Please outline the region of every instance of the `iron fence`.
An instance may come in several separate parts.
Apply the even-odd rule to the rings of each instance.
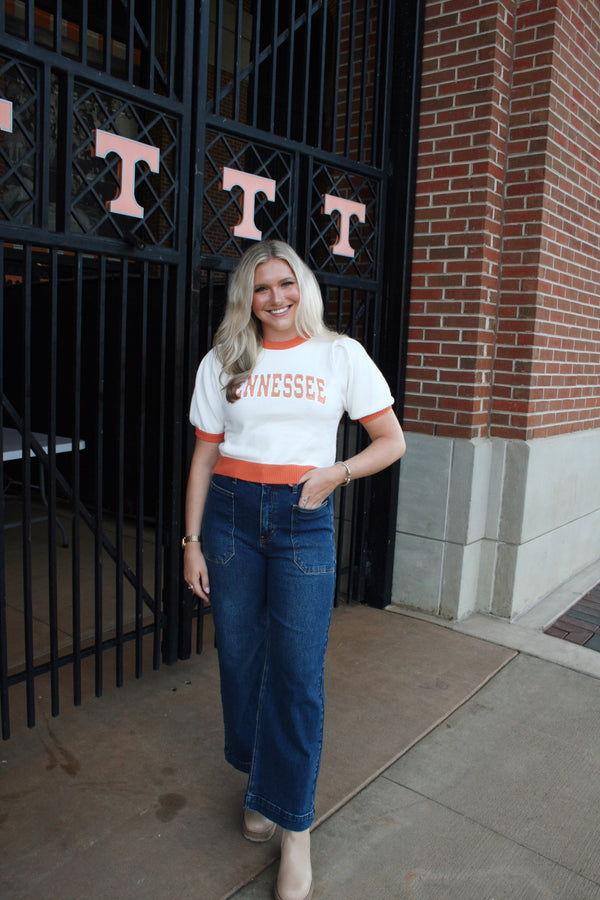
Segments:
[[[52,715],[58,715],[66,683],[76,705],[83,701],[83,668],[93,665],[93,692],[101,696],[109,667],[117,686],[125,682],[131,657],[133,675],[190,654],[196,620],[196,650],[201,651],[204,609],[194,605],[182,585],[180,551],[185,476],[194,444],[186,413],[198,361],[209,348],[224,306],[228,277],[249,241],[237,228],[250,201],[239,187],[223,188],[225,168],[273,182],[272,200],[259,191],[252,197],[253,224],[263,235],[291,242],[314,270],[321,284],[329,324],[363,342],[401,396],[403,313],[407,306],[412,145],[414,141],[416,69],[406,65],[418,56],[421,4],[368,0],[117,0],[6,0],[0,12],[0,99],[11,104],[12,128],[0,131],[1,441],[0,552],[0,700],[3,738],[10,736],[10,702],[18,685],[24,690],[27,725],[36,721],[36,683],[49,679]],[[338,599],[385,604],[390,590],[389,554],[382,570],[380,551],[392,542],[397,470],[376,483],[363,481],[338,497]],[[161,155],[157,169],[142,161],[128,168],[124,152],[99,153],[98,133],[125,139]],[[355,423],[345,422],[340,432],[340,453],[351,455],[363,439]],[[326,196],[354,203],[345,234],[342,211],[325,212]],[[129,191],[143,212],[123,215],[110,206]],[[397,134],[399,109],[407,136]],[[411,53],[399,55],[400,35]],[[343,239],[353,252],[336,252]]]

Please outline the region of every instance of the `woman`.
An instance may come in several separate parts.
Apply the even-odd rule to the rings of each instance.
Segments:
[[[189,417],[197,434],[186,496],[186,536],[183,540],[185,581],[203,602],[211,601],[218,648],[227,761],[249,775],[242,824],[244,836],[253,842],[270,840],[277,824],[282,828],[281,857],[274,893],[277,900],[308,900],[312,895],[310,836],[323,732],[323,668],[335,583],[335,555],[332,494],[337,487],[384,469],[404,453],[405,443],[386,381],[358,342],[329,331],[324,324],[322,298],[314,275],[289,246],[276,240],[255,244],[244,254],[231,278],[224,319],[215,337],[214,347],[200,363]],[[371,440],[367,448],[345,461],[335,461],[337,427],[344,411],[362,422]]]

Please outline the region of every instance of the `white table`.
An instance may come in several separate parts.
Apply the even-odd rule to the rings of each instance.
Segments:
[[[3,462],[14,461],[23,458],[23,448],[21,435],[17,429],[9,428],[2,428],[3,444]],[[68,453],[73,451],[73,443],[71,438],[56,435],[55,448],[56,453]],[[41,446],[45,454],[48,454],[49,446],[49,436],[43,433],[31,432],[32,436]],[[40,459],[40,492],[44,504],[48,509],[48,503],[45,488],[45,472],[43,463]],[[68,546],[67,534],[62,523],[57,518],[56,523],[63,536],[63,546]],[[22,520],[4,525],[5,530],[22,525]],[[34,523],[47,520],[47,515],[30,520]],[[79,448],[84,449],[86,445],[84,440],[79,440]],[[30,457],[36,457],[34,450],[30,448]]]

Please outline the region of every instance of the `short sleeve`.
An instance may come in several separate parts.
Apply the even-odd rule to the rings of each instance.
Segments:
[[[392,406],[394,400],[384,376],[360,343],[350,338],[343,338],[335,343],[335,365],[340,367],[339,371],[345,371],[345,409],[351,419],[364,421],[374,418]]]
[[[215,351],[211,350],[203,359],[200,364],[196,376],[195,387],[191,403],[189,416],[191,424],[195,427],[197,435],[209,441],[223,440],[224,431],[225,389],[220,382],[221,367],[216,358]]]

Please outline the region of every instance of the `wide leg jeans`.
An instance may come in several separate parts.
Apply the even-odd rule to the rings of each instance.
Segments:
[[[214,475],[209,491],[202,526],[203,550],[208,566],[221,681],[226,760],[249,776],[244,805],[261,813],[285,829],[299,831],[309,828],[314,818],[314,800],[321,757],[324,709],[324,661],[335,586],[335,551],[332,496],[319,509],[302,509],[298,504],[303,485],[267,485]]]

